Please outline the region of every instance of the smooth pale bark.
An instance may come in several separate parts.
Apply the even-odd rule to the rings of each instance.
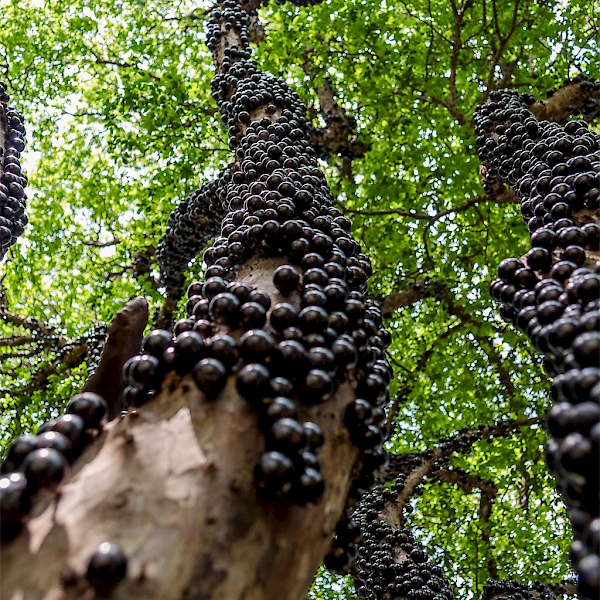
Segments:
[[[199,392],[190,376],[181,379],[173,374],[166,378],[161,394],[134,413],[110,422],[102,435],[76,463],[71,478],[63,486],[59,497],[36,507],[36,515],[17,539],[1,548],[2,579],[0,595],[4,600],[52,600],[94,597],[84,577],[90,556],[104,540],[118,544],[128,558],[128,575],[110,597],[125,600],[218,600],[302,600],[321,561],[329,548],[331,534],[343,510],[358,454],[343,424],[344,407],[355,397],[350,382],[343,383],[334,397],[322,405],[301,408],[302,417],[320,424],[327,440],[319,458],[327,487],[325,496],[316,507],[284,506],[256,499],[253,470],[265,445],[256,410],[236,393],[233,375],[219,398],[210,402]],[[252,258],[237,277],[270,293],[274,303],[282,299],[271,284],[272,270],[285,260]]]

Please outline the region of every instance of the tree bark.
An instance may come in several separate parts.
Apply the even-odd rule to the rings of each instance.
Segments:
[[[55,499],[41,498],[24,530],[15,540],[1,547],[2,577],[1,598],[39,600],[95,597],[86,583],[85,573],[90,556],[104,540],[118,544],[128,558],[128,575],[110,596],[115,599],[206,600],[265,600],[275,598],[301,600],[308,590],[318,566],[329,548],[332,532],[343,510],[358,453],[341,421],[345,406],[355,397],[350,382],[344,382],[331,400],[315,407],[301,407],[301,417],[319,424],[327,441],[320,457],[326,488],[325,497],[314,507],[287,506],[260,500],[256,495],[253,472],[264,446],[255,409],[236,393],[234,375],[216,401],[207,400],[190,379],[169,375],[158,397],[125,417],[109,423],[100,437],[75,464],[71,476]],[[281,300],[272,283],[271,273],[284,259],[253,258],[244,266],[237,279],[269,292],[274,303]]]
[[[590,119],[597,114],[598,108],[598,104],[600,100],[600,91],[595,90],[593,86],[584,85],[583,88],[580,81],[575,81],[564,85],[560,88],[548,99],[539,101],[528,107],[538,120],[544,120],[560,122],[568,118],[575,110],[579,111],[587,108],[585,103],[595,101],[595,110],[589,110]]]
[[[125,306],[117,312],[109,327],[107,340],[104,346],[98,367],[85,383],[83,390],[96,393],[102,396],[108,404],[110,417],[114,418],[119,413],[118,399],[122,388],[121,373],[124,365],[129,359],[140,351],[144,329],[148,320],[148,303],[144,298],[136,297],[128,302]]]

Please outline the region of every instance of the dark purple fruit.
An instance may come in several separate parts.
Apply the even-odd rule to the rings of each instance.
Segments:
[[[280,452],[270,451],[262,455],[256,469],[256,484],[260,494],[269,498],[282,498],[291,490],[294,473],[294,469],[292,461],[286,456]]]
[[[267,312],[271,307],[271,300],[268,294],[261,290],[253,290],[248,297],[248,302],[255,302],[261,305]]]
[[[214,296],[210,303],[209,310],[210,314],[216,323],[229,325],[233,327],[236,325],[239,319],[239,315],[240,301],[236,296],[230,293],[221,293]]]
[[[279,396],[275,398],[269,405],[266,410],[266,417],[272,422],[285,418],[293,419],[297,420],[298,414],[295,404],[291,399]]]
[[[108,407],[104,399],[97,394],[90,392],[84,392],[73,397],[68,404],[66,412],[77,415],[82,418],[86,429],[100,429],[105,419],[108,415]]]
[[[328,315],[327,311],[320,307],[316,306],[310,306],[303,309],[298,316],[299,324],[300,329],[305,333],[320,333],[328,326]]]
[[[238,359],[238,351],[235,339],[226,334],[217,334],[207,340],[206,345],[211,356],[217,359],[228,369],[235,365]]]
[[[51,448],[59,452],[68,459],[71,459],[72,444],[68,438],[59,432],[53,431],[47,431],[37,435],[36,449]]]
[[[274,378],[270,380],[270,386],[273,397],[281,396],[288,397],[292,394],[294,387],[293,383],[288,379],[280,376]]]
[[[4,537],[4,528],[18,523],[22,517],[26,515],[31,507],[31,502],[30,497],[27,492],[27,481],[25,477],[22,473],[12,472],[0,478],[0,524],[2,528],[2,537]]]
[[[241,358],[247,363],[263,363],[268,360],[273,349],[275,342],[270,334],[261,329],[254,329],[247,332],[241,337],[239,345],[239,350]]]
[[[289,303],[279,303],[273,307],[269,316],[270,325],[277,331],[282,333],[285,329],[296,325],[298,314],[297,310]]]
[[[227,380],[227,371],[224,365],[219,360],[212,358],[206,358],[198,362],[194,368],[193,376],[199,389],[209,398],[213,398],[221,392],[225,385]]]
[[[262,328],[266,321],[266,317],[267,313],[265,307],[256,302],[245,302],[240,309],[240,321],[239,323],[241,327],[247,329],[258,328]]]
[[[299,504],[310,504],[315,503],[324,495],[325,485],[323,477],[320,472],[312,468],[308,467],[300,474],[298,489],[295,499]]]
[[[291,265],[282,265],[276,269],[273,275],[273,282],[276,288],[284,295],[288,295],[298,287],[300,280],[300,275],[297,269]]]
[[[115,543],[103,542],[92,556],[88,565],[86,576],[89,583],[100,595],[107,595],[125,578],[127,570],[127,560],[120,548]]]
[[[339,338],[333,342],[331,349],[334,355],[336,364],[339,367],[344,369],[347,367],[353,368],[355,366],[357,359],[357,352],[355,344],[343,338]]]
[[[37,448],[37,436],[26,434],[16,438],[10,446],[5,459],[2,465],[2,473],[6,473],[18,470],[27,455]]]
[[[306,436],[307,442],[310,452],[314,453],[319,450],[324,445],[325,439],[323,432],[319,426],[314,423],[310,422],[304,422],[302,425]]]
[[[283,418],[275,422],[272,426],[270,432],[270,443],[272,448],[287,455],[293,455],[301,453],[305,450],[307,442],[303,427],[297,420],[289,418]]]
[[[238,374],[236,382],[236,386],[238,391],[243,397],[252,402],[259,401],[270,394],[270,374],[267,368],[260,364],[253,363],[245,366]]]
[[[26,458],[21,466],[20,470],[24,475],[28,483],[28,492],[35,493],[43,488],[56,489],[68,471],[68,465],[64,456],[58,451],[52,448],[45,448],[32,451]]]
[[[302,402],[308,404],[312,404],[320,402],[332,393],[333,389],[333,382],[329,374],[320,369],[312,369],[308,371],[305,379],[304,386],[306,391],[301,398]]]
[[[172,343],[172,336],[168,331],[162,330],[154,330],[145,338],[142,344],[142,353],[149,354],[157,358],[161,358],[164,352]]]

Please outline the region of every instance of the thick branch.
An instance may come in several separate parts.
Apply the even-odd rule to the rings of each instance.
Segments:
[[[425,297],[428,291],[428,286],[425,280],[417,280],[409,289],[390,294],[383,299],[382,306],[383,316],[387,318],[391,317],[395,310],[413,305]]]
[[[8,310],[5,305],[0,305],[0,319],[5,322],[17,326],[21,326],[34,332],[40,336],[42,336],[55,339],[58,348],[62,348],[69,343],[69,339],[57,333],[55,328],[42,322],[39,320],[31,317],[19,315]]]
[[[184,598],[271,599],[302,600],[319,564],[330,545],[330,535],[341,514],[351,482],[351,471],[359,455],[343,423],[344,408],[355,396],[349,383],[342,384],[334,397],[322,405],[301,407],[301,418],[316,422],[324,431],[326,443],[319,457],[327,489],[323,501],[312,507],[282,505],[257,499],[253,471],[266,443],[258,425],[256,410],[236,393],[234,374],[217,401],[207,400],[190,379],[170,375],[160,395],[133,413],[110,423],[105,432],[74,466],[73,475],[57,498],[44,511],[41,505],[23,533],[9,544],[2,544],[2,597],[42,597],[49,588],[59,590],[67,600],[83,597],[86,589],[84,574],[90,554],[106,539],[121,546],[128,556],[128,576],[118,589],[119,597],[129,600],[180,600]],[[273,267],[282,262],[259,258],[241,269],[238,280],[268,291],[276,302],[279,297],[272,283]]]
[[[129,358],[140,352],[143,335],[148,319],[148,305],[146,300],[138,297],[131,300],[121,309],[117,312],[108,329],[108,336],[103,348],[99,365],[95,371],[84,385],[83,390],[99,394],[108,402],[110,418],[117,416],[119,409],[117,403],[122,387],[122,368]]]
[[[37,340],[32,336],[28,336],[18,335],[10,337],[0,338],[0,347],[13,347],[26,345]]]
[[[545,418],[537,416],[532,418],[502,421],[496,424],[472,430],[464,430],[453,436],[440,439],[440,446],[434,449],[429,449],[419,454],[413,454],[417,464],[421,465],[435,456],[439,459],[448,457],[457,451],[467,455],[474,443],[494,437],[506,437],[513,431],[541,424]],[[393,481],[403,470],[403,454],[391,454],[389,466],[380,473],[381,478],[387,481]],[[428,474],[426,469],[422,477]]]
[[[565,120],[574,113],[581,111],[590,119],[598,114],[600,99],[600,89],[596,89],[592,83],[585,81],[576,81],[563,86],[556,91],[550,98],[536,102],[532,105],[528,107],[538,120],[544,120],[560,122]]]
[[[10,393],[22,396],[30,395],[32,392],[43,389],[46,387],[51,376],[56,374],[65,372],[81,364],[87,356],[88,352],[87,343],[82,339],[63,348],[62,352],[52,361],[46,364],[36,371],[32,377],[31,382],[19,389],[10,390]]]
[[[354,119],[349,118],[344,109],[336,102],[331,80],[326,76],[322,85],[317,88],[317,94],[319,99],[320,111],[327,124],[324,129],[311,129],[311,144],[319,157],[326,159],[334,155],[350,158],[363,157],[370,148],[370,144],[358,141],[357,136],[352,134],[355,127]]]

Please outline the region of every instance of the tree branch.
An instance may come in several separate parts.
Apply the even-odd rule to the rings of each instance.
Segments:
[[[600,110],[600,90],[591,82],[584,80],[570,82],[558,89],[550,98],[536,102],[528,107],[538,120],[545,120],[557,122],[561,122],[565,120],[574,113],[581,111],[585,119],[590,120],[596,116]]]
[[[518,203],[513,191],[507,188],[500,193],[495,195],[485,194],[473,197],[460,205],[440,211],[433,215],[431,215],[398,209],[368,210],[361,210],[345,209],[344,212],[348,214],[356,214],[366,216],[398,215],[398,216],[428,221],[430,225],[450,214],[464,212],[473,207],[479,204],[487,202],[492,202],[497,204]]]
[[[85,384],[82,391],[88,391],[96,393],[102,396],[108,404],[110,417],[114,418],[120,411],[118,404],[118,399],[122,389],[122,372],[124,364],[133,356],[140,352],[143,335],[148,319],[148,304],[145,299],[138,297],[129,301],[125,306],[117,312],[108,329],[108,336],[103,349],[98,367]]]
[[[101,240],[84,240],[83,243],[85,245],[99,248],[103,248],[113,246],[119,244],[121,241],[118,235],[113,233],[111,240],[104,242],[99,241]]]
[[[34,336],[22,336],[16,336],[0,338],[0,347],[13,347],[26,345],[37,340]]]
[[[327,125],[324,129],[312,128],[310,137],[312,145],[318,156],[326,160],[335,155],[350,159],[363,157],[370,148],[370,144],[358,141],[357,136],[352,134],[355,127],[355,120],[347,115],[345,110],[336,102],[331,80],[329,77],[325,77],[321,86],[317,87],[317,94],[319,99],[320,111]]]
[[[393,313],[397,309],[413,305],[424,297],[426,296],[427,290],[424,280],[418,280],[407,290],[400,292],[393,293],[384,298],[382,305],[383,316],[389,318]]]

